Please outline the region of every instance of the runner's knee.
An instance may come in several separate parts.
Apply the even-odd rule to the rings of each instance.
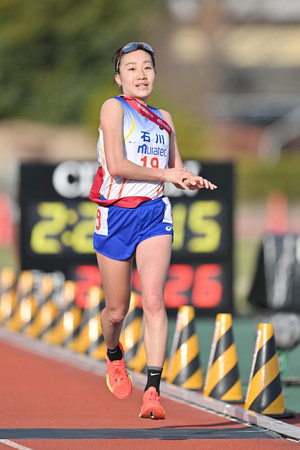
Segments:
[[[128,311],[128,305],[120,307],[117,308],[115,307],[107,307],[105,308],[106,316],[110,323],[114,325],[116,325],[122,322],[124,319]]]
[[[155,315],[162,313],[166,310],[165,309],[164,299],[162,295],[154,293],[155,294],[149,294],[143,297],[143,306],[144,314],[149,317]]]

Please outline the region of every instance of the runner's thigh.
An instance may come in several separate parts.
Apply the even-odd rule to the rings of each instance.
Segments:
[[[170,262],[172,241],[172,235],[158,235],[142,241],[137,247],[136,254],[136,259],[137,267],[141,283],[143,297],[147,294],[158,294],[163,295],[164,286],[167,275]]]
[[[107,257],[97,252],[97,259],[103,285],[103,288],[106,305],[113,308],[117,308],[121,306],[128,305],[130,300],[131,286],[131,278],[132,258],[124,261],[115,260]]]

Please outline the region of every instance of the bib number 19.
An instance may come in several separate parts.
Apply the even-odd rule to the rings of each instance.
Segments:
[[[150,159],[150,166],[153,168],[159,168],[159,162],[157,157],[154,157]],[[149,157],[145,156],[140,160],[143,162],[143,167],[147,167],[147,162],[148,158]]]

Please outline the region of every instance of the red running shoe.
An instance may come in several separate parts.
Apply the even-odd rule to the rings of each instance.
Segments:
[[[110,361],[106,355],[107,368],[106,382],[109,389],[117,398],[121,399],[125,399],[129,397],[132,391],[132,380],[131,375],[127,372],[124,359],[124,351],[121,343],[119,343],[122,353],[122,360]]]
[[[160,398],[155,388],[154,387],[150,387],[144,392],[143,399],[143,403],[139,417],[143,418],[160,419],[165,419],[165,412],[160,402]]]

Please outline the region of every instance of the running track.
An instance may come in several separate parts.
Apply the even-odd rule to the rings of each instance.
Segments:
[[[283,438],[275,432],[256,426],[248,426],[242,422],[234,421],[224,416],[209,412],[163,396],[161,398],[166,411],[166,421],[154,421],[139,418],[138,414],[141,406],[142,389],[135,386],[130,399],[122,401],[115,398],[106,387],[104,376],[93,372],[84,359],[78,358],[78,364],[62,357],[53,359],[49,346],[39,343],[37,348],[33,341],[22,336],[13,335],[11,339],[9,334],[0,330],[0,358],[1,363],[0,380],[0,449],[7,450],[11,448],[40,450],[115,449],[194,449],[199,448],[212,449],[218,448],[235,449],[278,449],[299,448],[297,443]],[[300,426],[300,421],[297,417],[293,422]],[[97,363],[103,372],[104,363]]]

